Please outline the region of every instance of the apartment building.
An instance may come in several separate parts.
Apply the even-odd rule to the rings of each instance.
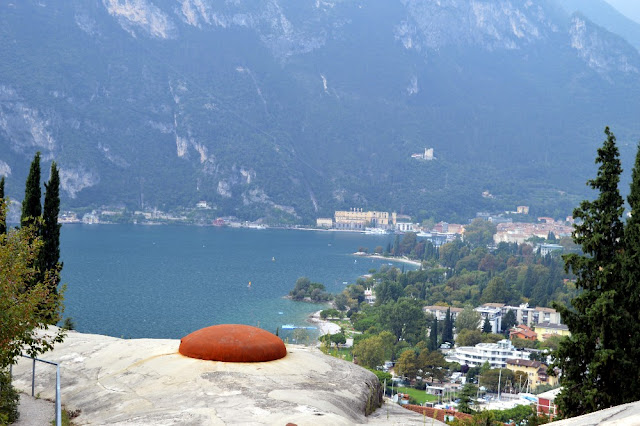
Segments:
[[[509,340],[505,339],[495,343],[480,343],[472,347],[468,346],[459,347],[448,353],[445,359],[449,362],[457,362],[462,365],[467,365],[471,367],[481,366],[486,362],[490,363],[491,368],[505,368],[507,359],[518,359],[529,360],[529,352],[516,349]]]

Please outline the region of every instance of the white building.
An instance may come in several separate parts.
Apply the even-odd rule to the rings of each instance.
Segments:
[[[552,324],[561,324],[561,314],[552,308],[538,307],[531,307],[526,303],[518,306],[519,307],[511,306],[502,306],[502,312],[504,316],[510,309],[514,311],[516,315],[517,324],[523,324],[531,327],[543,322],[548,322]]]
[[[399,222],[395,224],[395,230],[402,232],[415,232],[416,230],[416,224],[408,222]]]
[[[502,318],[506,315],[509,310],[515,312],[517,324],[523,324],[532,327],[539,323],[546,322],[553,324],[561,324],[561,316],[555,309],[542,307],[530,307],[527,302],[518,306],[510,306],[500,303],[487,303],[476,309],[485,308],[500,309]]]
[[[529,359],[529,352],[518,350],[512,345],[511,341],[504,339],[495,344],[489,343],[479,343],[473,347],[465,346],[456,348],[447,355],[445,359],[449,362],[457,362],[462,365],[466,364],[471,367],[481,366],[486,362],[490,363],[491,368],[506,368],[506,359]]]
[[[450,310],[450,315],[452,320],[455,321],[459,313],[464,310],[461,308],[442,306],[424,306],[423,311],[432,315],[440,322],[444,321],[446,317],[446,313],[449,308]]]
[[[564,247],[558,244],[539,244],[538,247],[542,256],[545,256],[553,252],[557,252],[561,253],[564,251]]]
[[[485,319],[488,318],[491,326],[491,333],[500,333],[501,331],[502,311],[500,307],[489,306],[486,304],[481,306],[473,309],[481,315],[481,320],[479,324],[479,328],[483,327]]]
[[[376,297],[372,289],[373,288],[366,288],[364,292],[365,301],[370,305],[374,305],[375,303]]]

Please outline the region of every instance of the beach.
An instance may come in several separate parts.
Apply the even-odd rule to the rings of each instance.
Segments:
[[[318,327],[319,335],[321,336],[327,334],[336,334],[340,332],[340,326],[327,320],[323,320],[320,316],[320,310],[310,315],[308,321],[314,324]]]

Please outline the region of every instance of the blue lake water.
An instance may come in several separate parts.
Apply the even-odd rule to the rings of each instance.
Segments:
[[[179,338],[202,327],[224,323],[237,323],[258,326],[272,332],[284,324],[309,325],[306,321],[307,315],[325,306],[291,301],[283,298],[294,286],[298,277],[307,276],[313,281],[323,283],[329,292],[338,293],[344,288],[344,281],[351,283],[372,268],[377,269],[388,261],[358,258],[352,255],[360,245],[372,250],[379,245],[385,247],[395,236],[334,232],[267,229],[263,230],[175,226],[95,225],[64,225],[61,234],[61,259],[64,263],[62,278],[68,286],[65,296],[65,316],[72,316],[78,331],[130,338]]]

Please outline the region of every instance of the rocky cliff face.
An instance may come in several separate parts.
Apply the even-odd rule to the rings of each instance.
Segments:
[[[581,196],[603,125],[621,128],[620,138],[635,138],[640,133],[637,121],[640,60],[638,52],[622,38],[592,23],[583,13],[568,14],[553,1],[507,0],[441,0],[284,2],[276,0],[233,1],[189,0],[105,0],[57,2],[32,0],[0,5],[0,54],[4,59],[0,72],[0,172],[9,176],[14,198],[18,199],[31,156],[40,149],[46,162],[55,158],[61,166],[66,206],[113,204],[168,209],[209,201],[219,213],[255,218],[265,214],[274,220],[310,218],[353,205],[434,215],[468,215],[479,209],[503,209],[522,202],[548,210],[549,204],[563,203],[567,210]],[[437,161],[418,164],[410,155],[434,147]],[[498,196],[491,201],[480,197],[486,188]],[[572,180],[557,171],[575,167]],[[614,100],[606,110],[598,104],[603,97]]]

